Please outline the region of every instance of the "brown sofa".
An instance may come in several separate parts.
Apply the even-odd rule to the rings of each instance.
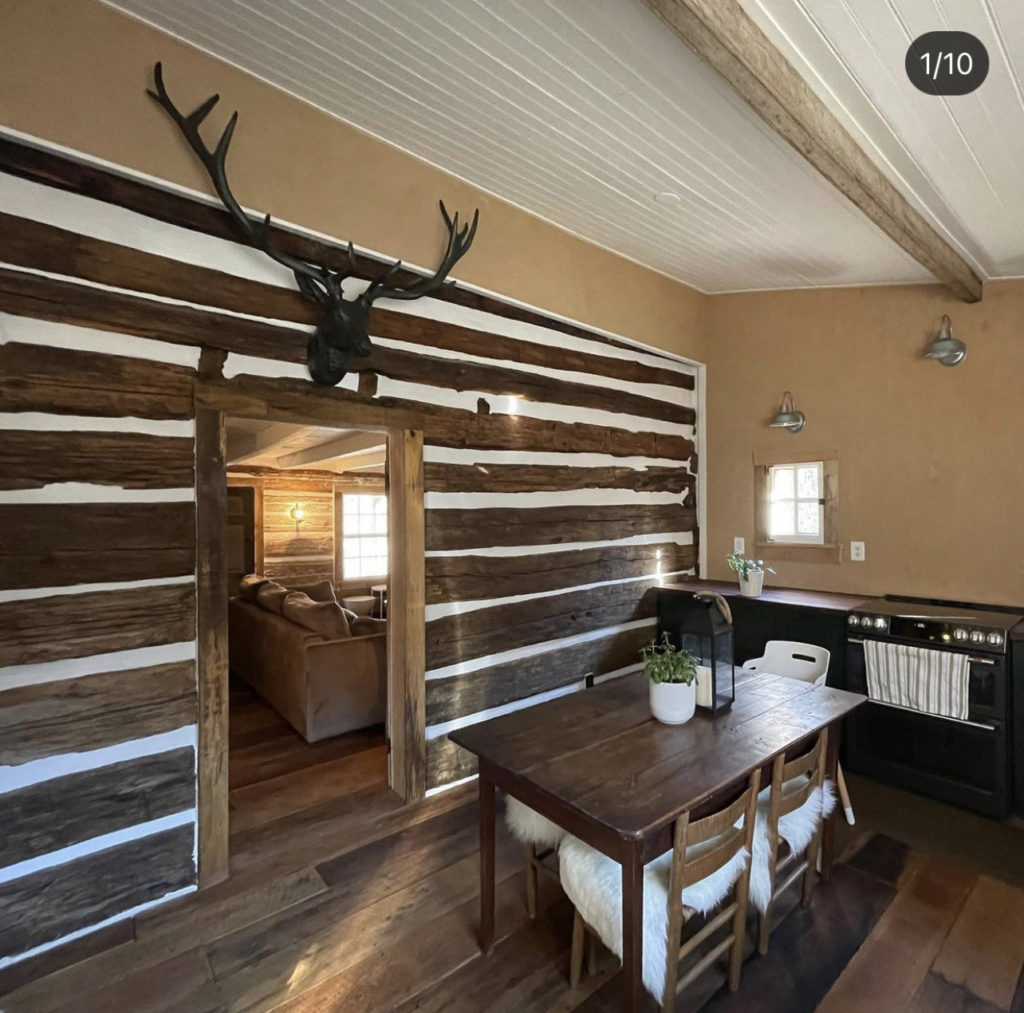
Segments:
[[[385,632],[330,639],[254,602],[235,597],[229,600],[229,658],[231,671],[246,682],[309,742],[384,722],[385,716],[387,656]]]

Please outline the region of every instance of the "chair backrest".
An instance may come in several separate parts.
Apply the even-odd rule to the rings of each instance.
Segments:
[[[742,667],[746,670],[757,672],[770,673],[813,683],[827,674],[831,654],[827,649],[811,644],[789,641],[773,640],[766,642],[763,657],[746,661]]]
[[[735,801],[724,808],[691,823],[687,813],[676,822],[673,855],[673,887],[670,891],[670,898],[674,899],[680,896],[684,887],[706,878],[727,864],[742,848],[751,846],[753,823],[760,778],[760,770],[753,772],[746,788]],[[715,839],[715,845],[687,861],[687,850]]]
[[[785,755],[781,754],[774,759],[770,790],[769,813],[769,833],[773,838],[778,832],[778,820],[803,805],[810,797],[815,788],[821,787],[824,781],[828,744],[828,728],[820,732],[814,745],[807,751],[794,759],[787,761]]]

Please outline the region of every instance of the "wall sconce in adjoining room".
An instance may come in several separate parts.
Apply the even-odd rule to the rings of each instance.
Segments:
[[[953,337],[951,326],[951,318],[947,315],[943,315],[939,331],[929,347],[924,354],[925,358],[935,359],[945,366],[954,366],[958,364],[966,357],[967,347],[964,342]]]
[[[304,511],[298,503],[291,508],[289,516],[295,521],[296,529],[305,518],[305,514]]]
[[[769,424],[773,428],[783,428],[795,433],[801,431],[804,427],[806,418],[804,413],[794,408],[791,391],[785,391],[779,409]]]

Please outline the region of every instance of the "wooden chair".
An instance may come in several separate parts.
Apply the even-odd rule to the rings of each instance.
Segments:
[[[728,983],[733,991],[739,985],[744,946],[751,850],[760,772],[755,770],[742,794],[726,808],[694,821],[685,813],[675,823],[672,851],[648,864],[644,871],[644,911],[665,910],[666,923],[665,935],[655,934],[651,919],[644,914],[644,983],[666,1013],[674,1009],[677,995],[725,953],[729,954]],[[575,908],[570,965],[570,985],[575,990],[581,982],[585,942],[590,941],[590,973],[596,964],[594,944],[598,937],[614,952],[621,954],[621,877],[619,864],[572,837],[566,839],[560,853],[563,886]],[[729,934],[715,944],[680,978],[680,963],[727,925]],[[691,936],[683,941],[683,925],[697,913],[694,897],[710,918]],[[658,981],[658,952],[665,955],[663,979]],[[717,908],[731,893],[733,898],[722,909]]]
[[[805,906],[810,900],[821,842],[822,824],[820,807],[816,814],[817,823],[805,848],[798,851],[790,849],[780,863],[779,856],[781,847],[780,820],[813,802],[815,790],[823,791],[828,743],[828,729],[824,729],[810,750],[790,762],[781,753],[773,762],[772,778],[765,812],[763,800],[758,803],[758,822],[763,824],[767,839],[768,880],[770,892],[766,905],[759,915],[758,936],[758,950],[762,955],[768,952],[773,905],[776,899],[798,879],[802,877],[802,902]],[[755,862],[759,858],[755,848]]]
[[[550,876],[557,882],[559,878],[558,868],[551,861],[557,857],[557,852],[565,833],[561,828],[512,796],[506,796],[506,823],[513,835],[523,843],[525,858],[526,905],[529,917],[534,920],[537,915],[539,880],[540,873]]]
[[[815,645],[800,642],[780,641],[767,641],[762,657],[749,660],[742,665],[743,669],[754,672],[766,672],[825,686],[830,659],[830,651]],[[836,770],[837,785],[846,820],[851,827],[855,824],[855,815],[841,765]]]

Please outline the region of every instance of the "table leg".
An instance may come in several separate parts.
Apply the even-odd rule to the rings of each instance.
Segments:
[[[642,1008],[643,994],[642,976],[643,958],[643,859],[641,843],[629,844],[623,856],[622,867],[622,1009],[634,1013]]]
[[[841,808],[838,804],[822,827],[821,860],[820,872],[822,881],[828,881],[834,861],[836,819]],[[826,758],[826,775],[834,785],[837,784],[841,722],[835,722],[828,727],[828,746]]]
[[[495,924],[495,786],[482,773],[479,777],[479,825],[480,847],[480,947],[485,956],[491,952],[494,944]]]

